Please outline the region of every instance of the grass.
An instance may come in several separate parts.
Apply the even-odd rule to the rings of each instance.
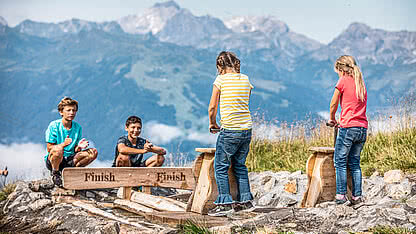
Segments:
[[[385,226],[377,226],[368,230],[374,234],[416,234],[416,231],[412,231],[406,228],[391,227]]]
[[[15,184],[7,184],[5,187],[4,186],[0,192],[0,202],[1,202],[7,199],[8,195],[12,193],[15,190],[16,186]]]
[[[275,171],[289,171],[291,172],[299,170],[305,171],[306,167],[306,162],[311,153],[307,150],[311,147],[320,146],[333,147],[334,143],[334,133],[333,128],[327,127],[324,121],[310,124],[311,121],[307,122],[301,122],[290,125],[284,123],[277,126],[270,123],[265,123],[261,121],[256,121],[258,126],[262,125],[268,127],[258,128],[254,127],[255,130],[246,163],[249,171],[259,172],[268,170]],[[416,118],[413,113],[416,113],[416,96],[412,96],[412,100],[407,97],[402,108],[399,104],[393,114],[386,117],[381,115],[378,118],[369,120],[369,124],[367,140],[361,153],[361,167],[364,175],[368,176],[377,171],[382,174],[387,171],[397,169],[410,173],[416,173]],[[273,128],[274,141],[263,137],[260,134]],[[380,131],[380,122],[383,128]]]

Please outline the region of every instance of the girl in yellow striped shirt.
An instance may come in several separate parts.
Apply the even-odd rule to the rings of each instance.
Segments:
[[[207,213],[211,216],[224,216],[236,211],[245,210],[249,211],[255,208],[252,202],[253,198],[250,189],[247,166],[245,164],[247,155],[248,155],[252,132],[252,122],[249,107],[250,94],[253,87],[250,83],[248,76],[240,73],[240,61],[234,53],[223,51],[217,56],[216,66],[219,74],[214,83],[208,111],[210,124],[209,125],[211,133],[216,133],[220,129],[219,135],[217,139],[214,163],[215,176],[219,194],[215,202],[217,206]],[[237,182],[239,191],[237,201],[233,200],[230,194],[228,171],[231,164]],[[218,103],[220,107],[221,123],[221,129],[217,124],[216,119]]]

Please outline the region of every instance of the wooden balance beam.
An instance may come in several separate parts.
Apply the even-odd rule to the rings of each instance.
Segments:
[[[213,166],[215,154],[215,148],[195,148],[197,152],[201,153],[195,160],[192,167],[121,167],[99,168],[65,168],[63,171],[63,188],[75,190],[123,187],[123,198],[129,200],[131,195],[131,187],[138,186],[151,187],[149,186],[175,188],[193,191],[188,203],[186,210],[202,214],[206,214],[209,209],[215,206],[213,203],[218,195]],[[235,200],[239,189],[238,188],[231,167],[229,171],[230,191]]]
[[[335,200],[336,190],[336,177],[334,164],[333,157],[334,152],[334,148],[330,147],[312,147],[308,150],[312,152],[312,154],[308,159],[306,165],[306,171],[308,178],[307,188],[300,205],[300,207],[314,207],[318,202],[331,201]],[[351,177],[347,171],[348,193],[351,194]]]

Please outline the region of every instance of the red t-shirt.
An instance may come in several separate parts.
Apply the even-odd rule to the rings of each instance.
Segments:
[[[340,125],[342,128],[355,127],[361,127],[368,128],[368,123],[366,115],[367,97],[367,92],[365,92],[364,99],[363,101],[359,100],[356,95],[356,90],[354,78],[351,76],[342,76],[338,81],[336,88],[340,91],[341,95],[340,100],[341,110]]]

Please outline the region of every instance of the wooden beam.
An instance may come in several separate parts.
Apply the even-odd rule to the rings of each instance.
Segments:
[[[147,194],[141,192],[137,192],[133,191],[130,201],[135,202],[150,208],[160,211],[185,211],[186,205],[186,204],[176,200],[164,197]]]
[[[114,167],[110,168],[65,168],[63,171],[63,186],[67,189],[73,189],[78,190],[87,189],[108,188],[125,187],[140,186],[138,185],[147,186],[166,187],[190,190],[194,189],[195,183],[193,172],[191,167],[164,167],[142,168],[124,167]]]
[[[85,203],[81,201],[77,201],[72,203],[74,205],[83,209],[84,209],[93,214],[99,215],[106,218],[118,221],[118,222],[140,228],[140,230],[149,232],[160,231],[164,230],[165,228],[161,226],[153,224],[150,224],[143,222],[143,225],[138,222],[131,222],[127,220],[114,215],[108,212],[106,212],[94,206],[95,205]]]
[[[114,202],[114,204],[118,207],[129,211],[137,214],[141,214],[143,212],[153,212],[157,210],[155,210],[146,206],[139,204],[138,203],[122,199],[116,199]]]

